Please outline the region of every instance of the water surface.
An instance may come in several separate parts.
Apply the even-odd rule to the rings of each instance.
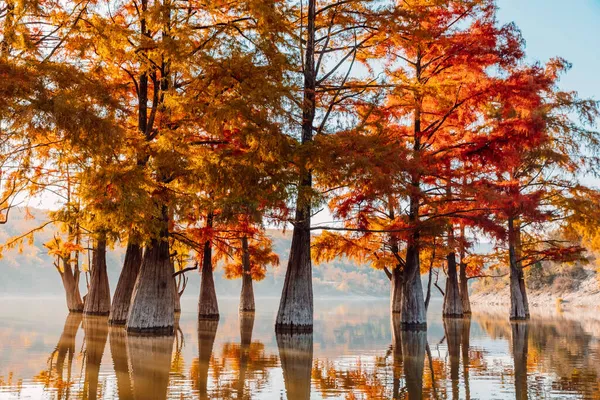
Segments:
[[[63,298],[47,299],[0,299],[0,399],[320,399],[545,399],[600,399],[600,322],[583,311],[577,313],[577,319],[556,313],[524,323],[509,323],[503,313],[476,313],[469,319],[442,320],[437,302],[430,311],[427,332],[400,332],[390,322],[387,300],[355,300],[325,299],[316,301],[314,334],[310,335],[275,335],[273,327],[278,299],[257,299],[257,313],[253,316],[238,316],[236,299],[220,299],[221,318],[219,322],[196,322],[194,298],[184,299],[176,336],[154,338],[127,335],[122,329],[109,327],[105,318],[67,314]]]

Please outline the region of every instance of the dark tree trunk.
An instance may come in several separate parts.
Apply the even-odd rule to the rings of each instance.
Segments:
[[[311,396],[311,377],[313,357],[313,333],[276,333],[276,338],[279,350],[279,355],[283,374],[287,397],[288,399],[301,400],[308,400]]]
[[[456,257],[455,253],[448,253],[447,258],[448,274],[446,282],[446,287],[443,308],[443,317],[450,317],[459,318],[463,316],[462,301],[460,294],[457,276],[457,272]]]
[[[251,272],[250,257],[249,252],[248,239],[245,235],[242,239],[242,249],[243,253],[242,262],[242,286],[241,290],[239,312],[251,312],[255,311],[255,304],[253,288],[253,282]]]
[[[198,319],[213,320],[219,320],[219,311],[213,275],[212,256],[212,247],[210,241],[206,241],[204,247],[203,260],[201,274],[201,284],[198,311]],[[212,228],[213,217],[211,212],[207,219],[207,226]]]
[[[448,350],[450,369],[450,375],[452,391],[452,399],[457,400],[459,399],[459,389],[460,367],[460,348],[462,328],[462,319],[454,318],[448,318],[443,320],[444,328]]]
[[[94,400],[98,397],[98,385],[100,366],[106,345],[108,334],[108,321],[106,317],[96,316],[86,316],[83,321],[83,327],[85,336],[86,352],[86,363],[85,382],[87,385],[87,399]]]
[[[84,313],[94,315],[109,315],[111,306],[110,301],[110,292],[106,261],[106,239],[103,234],[97,241],[93,254],[92,267],[92,273],[89,292],[86,297],[84,308]]]
[[[423,397],[423,377],[425,357],[427,342],[427,332],[422,330],[410,331],[404,330],[401,332],[402,352],[406,385],[408,393],[408,399],[413,400],[421,400]]]
[[[134,243],[130,239],[127,246],[124,263],[114,295],[109,318],[109,323],[116,325],[125,325],[130,307],[132,295],[142,262],[142,247]]]
[[[311,241],[310,231],[311,221],[310,193],[312,189],[312,171],[304,164],[300,166],[299,177],[300,178],[291,248],[281,299],[276,321],[276,332],[312,332],[313,320],[313,302],[312,269],[310,249]],[[315,117],[316,101],[315,39],[316,0],[308,0],[307,27],[307,35],[305,52],[303,106],[302,131],[301,143],[304,145],[313,141],[313,126]]]
[[[135,399],[154,400],[162,400],[167,398],[170,371],[173,352],[174,336],[151,336],[127,335],[127,345],[130,364],[133,395]]]
[[[402,277],[402,273],[401,268],[397,267],[391,270],[391,274],[390,281],[391,285],[390,302],[390,308],[392,314],[402,314],[402,298],[403,292]]]
[[[427,312],[430,303],[431,297],[431,292],[433,277],[433,261],[430,265],[428,274],[427,291],[426,290],[425,307],[425,308]]]
[[[131,379],[130,375],[129,360],[127,345],[127,333],[125,329],[121,327],[109,327],[109,342],[116,380],[118,398],[125,400],[132,400],[133,396]]]
[[[471,315],[471,307],[469,295],[468,279],[466,271],[467,267],[467,264],[461,261],[459,265],[459,280],[460,294],[462,302],[463,314]]]
[[[402,324],[405,329],[426,329],[426,312],[420,273],[419,248],[416,240],[408,246],[407,253],[406,265],[404,273],[402,307]]]
[[[173,297],[172,299],[174,311],[177,314],[181,312],[181,304],[180,297],[177,285],[176,277],[172,277],[171,281],[172,283],[172,293]],[[171,262],[171,272],[175,274],[175,267],[174,262]]]
[[[522,265],[520,260],[521,256],[520,245],[520,228],[514,218],[509,218],[508,224],[509,228],[508,237],[509,235],[509,249],[510,271],[510,291],[511,299],[510,320],[524,320],[529,319],[530,315]]]
[[[214,320],[198,320],[198,352],[199,350],[198,361],[197,375],[195,378],[195,383],[196,387],[199,392],[199,398],[202,400],[209,399],[208,390],[208,375],[213,348],[218,326],[218,321]]]
[[[73,272],[72,267],[67,259],[62,259],[63,266],[63,270],[60,274],[63,285],[65,291],[67,306],[70,312],[83,312],[84,308],[84,304],[80,294],[79,285],[79,281],[76,276]]]
[[[133,291],[131,304],[127,322],[127,331],[132,332],[155,334],[173,334],[175,322],[172,293],[173,287],[170,283],[172,279],[172,266],[170,262],[169,246],[165,233],[161,239],[153,239],[144,252],[141,268]]]
[[[514,362],[515,392],[516,396],[516,400],[527,400],[528,398],[527,366],[528,350],[528,342],[529,324],[526,322],[514,322],[512,325],[512,346]]]
[[[250,348],[252,340],[252,335],[255,315],[251,312],[247,312],[245,313],[240,313],[239,319],[240,325],[240,335],[241,343],[240,347],[239,374],[237,386],[237,399],[244,399],[244,392],[246,377],[246,372],[250,355]]]

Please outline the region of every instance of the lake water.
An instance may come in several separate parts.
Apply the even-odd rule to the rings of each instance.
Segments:
[[[570,319],[560,312],[534,318],[528,323],[510,324],[504,314],[476,313],[469,319],[441,320],[440,303],[432,304],[427,332],[392,332],[387,300],[316,300],[314,335],[276,336],[273,328],[278,299],[258,299],[255,317],[238,317],[236,299],[220,299],[221,319],[218,323],[196,321],[195,298],[184,299],[177,336],[157,338],[129,336],[121,329],[109,328],[104,318],[67,315],[63,299],[52,299],[0,299],[0,399],[331,399],[546,399],[600,399],[600,322],[596,319]]]

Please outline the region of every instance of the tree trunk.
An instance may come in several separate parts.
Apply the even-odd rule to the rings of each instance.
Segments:
[[[467,264],[461,261],[459,267],[459,282],[460,294],[462,302],[463,314],[471,315],[471,308],[469,294],[468,280],[466,270]]]
[[[114,295],[109,318],[109,323],[116,325],[123,325],[127,322],[127,318],[131,302],[132,295],[142,262],[142,247],[134,243],[130,239],[127,246],[124,263]]]
[[[520,256],[521,258],[520,245],[520,228],[517,223],[513,218],[509,218],[508,223],[509,227],[508,237],[509,235],[509,249],[510,271],[510,291],[511,299],[510,320],[528,320],[530,316],[523,271],[521,265]]]
[[[97,241],[93,254],[92,266],[93,266],[89,292],[86,297],[86,301],[84,307],[84,313],[94,315],[109,315],[111,307],[110,300],[110,293],[109,282],[107,273],[106,258],[106,239],[103,234]]]
[[[197,375],[195,380],[196,388],[199,393],[199,399],[203,400],[211,398],[208,394],[208,375],[213,348],[218,326],[218,321],[214,320],[200,320],[198,323],[198,349],[199,353],[198,358],[198,362]]]
[[[301,400],[309,400],[311,396],[311,377],[313,358],[313,333],[280,333],[276,333],[276,338],[279,350],[279,354],[286,392],[288,399]]]
[[[403,286],[402,313],[402,326],[406,329],[414,329],[425,330],[427,325],[426,316],[426,311],[420,274],[419,250],[415,240],[412,244],[408,244],[406,264],[404,275]]]
[[[399,266],[391,270],[391,276],[390,281],[391,285],[390,304],[391,314],[402,314],[402,272]]]
[[[180,297],[177,285],[176,278],[172,276],[171,280],[172,284],[172,291],[173,299],[172,297],[173,307],[174,311],[176,314],[181,312],[181,304]],[[171,262],[171,272],[175,274],[175,267],[174,262]]]
[[[452,252],[447,255],[448,276],[446,282],[446,287],[444,299],[443,312],[443,317],[454,317],[459,318],[463,316],[462,301],[459,290],[457,275],[456,255]]]
[[[311,238],[310,233],[311,203],[310,194],[312,187],[312,171],[307,167],[308,159],[305,164],[300,164],[299,179],[299,192],[297,197],[296,212],[290,254],[279,308],[276,321],[276,332],[312,332],[313,320],[313,303],[312,270],[310,248]],[[308,0],[308,7],[306,31],[307,35],[305,53],[303,100],[302,131],[301,144],[305,145],[313,141],[313,126],[315,117],[316,103],[315,36],[316,0]]]
[[[113,364],[115,373],[118,398],[128,400],[133,399],[132,384],[130,374],[129,361],[127,345],[127,333],[125,329],[121,327],[109,327],[109,342]]]
[[[210,241],[206,241],[204,247],[203,260],[201,274],[201,284],[198,311],[198,319],[213,320],[219,320],[219,312],[217,298],[214,283],[212,261],[212,249]],[[208,215],[207,222],[207,227],[212,227],[213,219],[212,213]]]
[[[169,244],[164,236],[162,239],[153,239],[144,253],[142,263],[133,293],[127,323],[127,331],[132,332],[158,334],[173,334],[175,322],[174,311],[171,292],[174,287],[169,283],[173,279],[169,253]]]
[[[63,270],[60,274],[63,285],[65,291],[67,306],[70,312],[83,312],[84,308],[84,304],[80,293],[78,281],[75,276],[73,272],[72,268],[68,260],[63,259]]]
[[[457,318],[443,319],[445,333],[448,349],[450,369],[450,375],[452,391],[452,400],[459,400],[460,359],[460,348],[462,328],[462,320]]]
[[[156,400],[162,400],[167,398],[169,382],[169,376],[173,351],[174,336],[151,336],[127,335],[127,345],[130,364],[133,395],[133,399]],[[168,302],[169,309],[173,309]]]
[[[512,346],[514,362],[515,396],[516,400],[527,400],[528,398],[527,366],[528,350],[528,336],[529,326],[527,322],[514,322],[512,325]]]
[[[96,316],[86,316],[83,321],[83,327],[85,336],[86,352],[85,383],[87,386],[87,399],[94,400],[98,397],[98,385],[100,366],[103,356],[108,336],[108,321],[106,317]]]
[[[239,310],[241,312],[251,312],[255,311],[255,304],[253,288],[253,282],[251,272],[250,258],[248,244],[248,240],[245,235],[242,239],[243,260],[242,258],[242,285]]]

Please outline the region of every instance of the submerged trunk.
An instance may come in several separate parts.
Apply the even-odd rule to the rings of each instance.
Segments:
[[[173,279],[169,253],[169,245],[167,239],[153,239],[145,251],[137,281],[133,293],[127,323],[127,331],[132,332],[159,334],[174,334],[175,317],[172,300],[172,294],[173,286],[169,283]]]
[[[218,326],[218,321],[214,320],[200,320],[198,323],[198,362],[197,375],[195,379],[196,388],[199,393],[199,398],[202,400],[211,398],[208,394],[208,376],[215,338]]]
[[[297,400],[309,400],[311,396],[311,375],[313,359],[313,333],[277,333],[276,338],[279,350],[279,354],[287,398]]]
[[[426,312],[420,273],[419,251],[416,240],[408,246],[406,264],[403,283],[402,314],[402,325],[404,329],[426,329]]]
[[[448,253],[447,258],[448,274],[446,282],[446,287],[443,308],[443,317],[463,317],[462,300],[460,296],[457,274],[456,256],[455,253]]]
[[[391,271],[390,281],[391,285],[390,304],[391,314],[398,314],[402,313],[402,272],[398,266]]]
[[[94,316],[87,316],[83,321],[83,326],[85,337],[86,350],[85,377],[85,381],[88,389],[83,391],[88,393],[87,399],[93,400],[97,398],[98,394],[98,385],[100,366],[103,357],[108,335],[108,321],[106,317]]]
[[[132,295],[141,265],[142,259],[142,247],[130,241],[127,246],[124,263],[114,295],[109,318],[109,323],[117,325],[123,325],[126,323],[131,301]]]
[[[106,239],[103,234],[97,241],[93,254],[92,266],[93,266],[89,292],[87,294],[83,313],[95,315],[109,315],[111,307],[110,300],[110,292],[106,261]]]
[[[298,210],[296,214],[298,221],[294,227],[290,255],[276,322],[276,332],[312,332],[313,322],[313,305],[312,272],[310,249],[310,236],[308,216],[307,210]]]
[[[128,400],[133,399],[133,395],[131,382],[127,344],[127,333],[125,329],[121,327],[111,327],[109,330],[109,342],[112,360],[115,372],[118,398]]]
[[[521,255],[520,246],[520,228],[517,221],[510,217],[508,222],[509,228],[508,237],[509,235],[509,249],[510,271],[510,293],[511,299],[510,320],[522,320],[529,319],[530,315],[523,271],[520,259]]]
[[[127,335],[127,344],[131,373],[133,395],[133,399],[155,400],[167,399],[169,381],[169,376],[173,352],[174,336],[152,336]]]
[[[61,278],[65,292],[67,305],[69,312],[82,312],[84,308],[84,304],[80,294],[78,277],[73,273],[72,267],[67,259],[63,259],[63,271],[60,272]]]
[[[219,312],[217,298],[214,283],[212,260],[212,249],[210,241],[206,241],[204,245],[203,260],[201,274],[201,284],[198,311],[198,319],[217,320],[219,319]],[[207,226],[212,228],[212,214],[209,214],[207,221]]]
[[[313,303],[312,270],[310,247],[311,240],[310,231],[311,221],[310,192],[312,188],[312,173],[306,162],[300,165],[299,178],[299,192],[297,197],[296,212],[290,254],[276,322],[276,332],[312,332],[313,322]],[[316,97],[315,40],[316,0],[308,0],[305,58],[303,71],[304,75],[302,129],[301,144],[305,145],[313,141],[313,128],[316,106]]]
[[[248,244],[248,239],[245,235],[242,239],[242,249],[243,253],[242,264],[242,285],[239,310],[241,312],[250,312],[255,311],[255,304],[253,288],[253,282],[251,272],[250,258]]]
[[[459,267],[459,285],[461,300],[462,302],[463,314],[471,314],[471,308],[469,294],[468,279],[466,271],[467,267],[466,263],[462,262],[462,258]]]
[[[516,400],[527,400],[528,398],[527,368],[528,348],[528,338],[529,326],[527,322],[514,322],[512,325],[512,346],[514,362],[514,371]]]

